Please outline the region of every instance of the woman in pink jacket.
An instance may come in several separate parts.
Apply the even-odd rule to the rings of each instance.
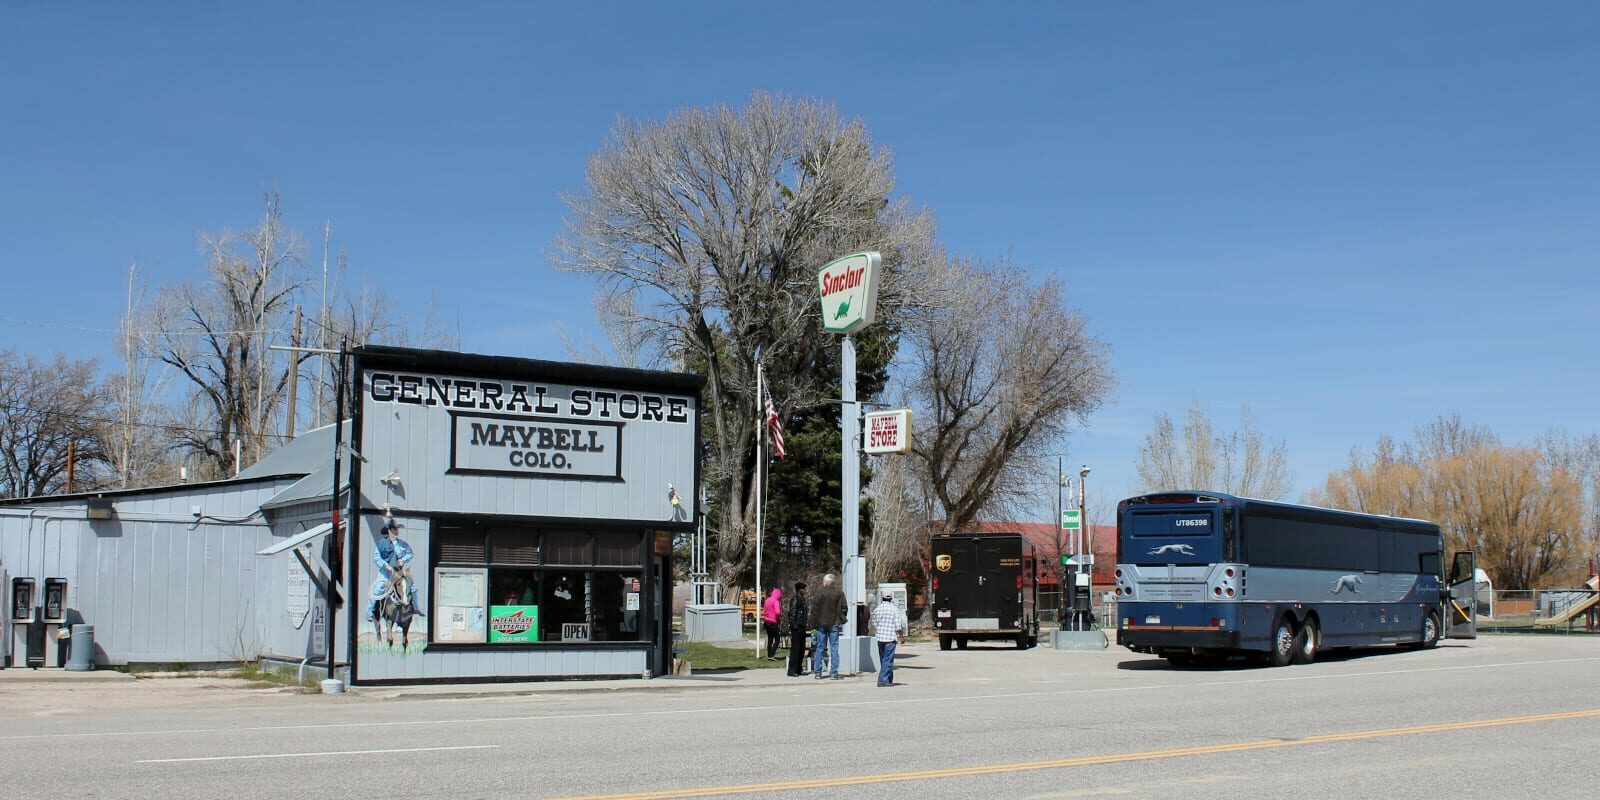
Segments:
[[[782,609],[782,594],[781,589],[774,587],[764,602],[763,609],[763,624],[767,639],[767,660],[772,661],[779,660],[776,654],[781,633],[780,620]]]

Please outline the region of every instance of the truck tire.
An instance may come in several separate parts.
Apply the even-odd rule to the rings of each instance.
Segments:
[[[947,651],[951,649],[952,645],[952,637],[945,635],[939,635],[939,646],[941,651]]]
[[[957,648],[963,650],[967,648],[968,640],[964,637],[956,639],[956,644]]]

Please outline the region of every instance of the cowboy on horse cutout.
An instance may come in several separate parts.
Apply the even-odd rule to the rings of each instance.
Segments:
[[[408,567],[413,559],[413,550],[405,540],[399,538],[398,525],[391,519],[384,527],[382,537],[376,541],[372,557],[380,575],[371,587],[366,616],[373,621],[376,633],[379,626],[387,622],[388,636],[380,635],[380,641],[388,638],[390,645],[394,644],[394,628],[400,628],[400,645],[404,648],[411,618],[424,615],[417,605],[415,584]]]

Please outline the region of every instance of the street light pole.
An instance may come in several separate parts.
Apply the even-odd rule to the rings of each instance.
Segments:
[[[1081,570],[1086,555],[1088,563],[1088,577],[1084,592],[1087,596],[1092,590],[1093,561],[1092,540],[1086,510],[1086,479],[1091,470],[1089,466],[1083,465],[1079,472],[1080,483],[1079,490],[1080,552],[1078,569]],[[1078,620],[1080,630],[1093,628],[1093,620],[1087,607],[1081,608],[1075,603],[1075,616]],[[1077,596],[1076,581],[1073,588],[1075,600]],[[1093,600],[1085,596],[1085,600]]]

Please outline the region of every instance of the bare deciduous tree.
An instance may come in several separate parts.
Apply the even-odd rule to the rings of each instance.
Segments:
[[[921,583],[926,584],[926,556],[931,529],[926,496],[914,471],[915,463],[905,455],[888,455],[875,459],[870,494],[870,536],[864,546],[869,586],[895,581],[908,574],[917,575]]]
[[[120,322],[121,333],[117,345],[123,371],[106,379],[105,393],[111,404],[107,421],[102,427],[103,448],[110,458],[119,488],[176,483],[181,475],[179,460],[172,445],[172,432],[179,428],[159,399],[167,382],[164,373],[152,369],[154,359],[149,353],[147,332],[137,329],[138,311],[144,308],[144,286],[137,281],[137,264],[129,268],[125,317]]]
[[[1175,432],[1171,419],[1164,412],[1156,415],[1155,429],[1142,444],[1137,468],[1143,491],[1191,489],[1209,489],[1242,496],[1279,500],[1291,490],[1293,481],[1283,441],[1269,442],[1262,436],[1247,406],[1242,407],[1240,429],[1224,435],[1215,432],[1208,414],[1196,399],[1191,407],[1181,432]]]
[[[208,281],[167,286],[160,291],[146,328],[153,331],[149,344],[156,357],[172,367],[189,382],[191,394],[201,412],[195,427],[181,434],[181,446],[199,456],[200,477],[214,478],[232,474],[237,466],[233,451],[235,439],[241,442],[245,463],[255,460],[277,442],[274,421],[284,405],[288,358],[267,349],[270,343],[286,343],[295,293],[306,280],[301,260],[302,242],[283,222],[276,194],[266,196],[264,215],[255,228],[243,233],[201,234],[207,254]]]
[[[75,461],[74,491],[105,487],[109,479],[109,464],[96,429],[105,419],[107,401],[95,376],[95,361],[69,361],[59,353],[47,362],[6,350],[0,352],[0,497],[31,497],[60,492],[65,488],[69,457]]]
[[[599,278],[603,306],[626,331],[626,342],[649,347],[637,357],[643,363],[703,370],[708,378],[706,439],[713,449],[706,475],[723,512],[716,526],[721,582],[734,587],[753,559],[753,437],[758,434],[755,377],[758,358],[765,365],[772,396],[784,416],[827,395],[818,377],[819,348],[838,346],[822,333],[814,283],[818,268],[835,257],[863,249],[880,250],[886,275],[880,291],[880,315],[890,317],[910,282],[901,277],[924,262],[932,241],[932,217],[890,197],[894,182],[888,153],[874,147],[862,122],[844,119],[827,103],[756,93],[744,107],[683,108],[657,124],[619,120],[604,147],[588,162],[584,192],[564,197],[571,211],[566,233],[555,242],[549,259],[559,267]]]
[[[1578,482],[1583,499],[1583,508],[1581,516],[1581,546],[1586,553],[1600,555],[1600,433],[1577,437],[1563,430],[1551,429],[1534,444],[1543,455],[1546,469],[1564,471]]]
[[[1384,436],[1370,458],[1353,452],[1348,468],[1329,477],[1322,491],[1312,494],[1311,502],[1365,512],[1429,519],[1441,524],[1448,548],[1477,550],[1480,564],[1503,589],[1531,589],[1571,582],[1581,576],[1586,548],[1593,545],[1583,518],[1590,513],[1583,484],[1590,472],[1589,439],[1574,439],[1560,431],[1552,431],[1535,447],[1504,446],[1488,428],[1465,426],[1453,415],[1417,428],[1417,442],[1398,445]]]
[[[916,412],[915,453],[921,474],[947,530],[960,531],[986,514],[1006,509],[1029,495],[1030,466],[1076,422],[1081,423],[1100,404],[1113,383],[1104,344],[1088,332],[1085,317],[1066,306],[1063,287],[1054,279],[1033,282],[1016,267],[959,260],[944,262],[933,284],[939,292],[904,314],[902,342],[911,352],[905,381]]]

